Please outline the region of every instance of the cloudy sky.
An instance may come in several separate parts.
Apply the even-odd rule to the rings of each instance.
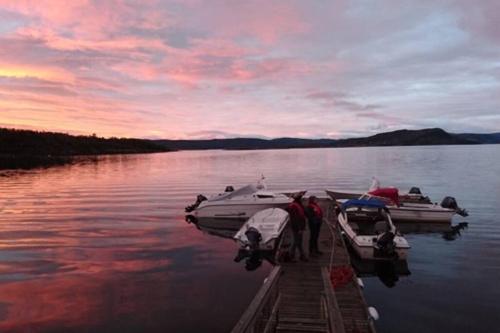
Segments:
[[[62,1],[0,0],[0,126],[115,136],[158,138],[194,138],[248,136],[341,137],[358,136],[402,128],[442,127],[449,131],[500,132],[500,0],[440,0],[288,1],[186,0],[114,1],[82,0]]]

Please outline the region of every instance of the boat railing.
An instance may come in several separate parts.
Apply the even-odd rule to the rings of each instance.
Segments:
[[[345,330],[337,301],[334,292],[330,277],[330,272],[324,266],[322,269],[322,273],[324,288],[323,298],[324,306],[325,317],[327,320],[329,332],[334,332],[336,333],[345,332]]]
[[[253,333],[262,332],[266,333],[275,331],[277,323],[277,310],[280,299],[279,286],[279,281],[282,274],[281,267],[279,266],[275,266],[265,281],[263,285],[254,298],[240,319],[231,332],[234,333]]]
[[[327,226],[331,235],[332,242],[333,241],[335,241],[335,235],[334,226],[333,226],[331,221],[336,221],[335,210],[335,205],[328,205],[328,209],[325,211],[327,212],[325,217],[324,222]],[[331,272],[334,258],[334,253],[335,245],[331,246],[330,257],[329,261],[328,272]]]

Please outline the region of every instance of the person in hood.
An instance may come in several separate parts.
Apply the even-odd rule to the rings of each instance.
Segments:
[[[296,195],[293,202],[288,205],[287,210],[290,216],[290,223],[293,235],[293,243],[291,249],[291,260],[295,262],[295,255],[297,249],[300,255],[300,260],[307,261],[303,248],[303,234],[305,229],[306,223],[306,218],[304,208],[301,200],[303,195]]]
[[[323,217],[323,212],[321,208],[317,202],[317,199],[314,195],[309,198],[309,203],[305,209],[305,213],[308,220],[308,224],[310,232],[309,247],[309,252],[311,256],[315,255],[319,255],[323,254],[319,249],[318,244],[318,240],[322,223]]]

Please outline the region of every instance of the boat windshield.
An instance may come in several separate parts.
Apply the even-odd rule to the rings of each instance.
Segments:
[[[210,199],[209,201],[217,201],[230,199],[239,196],[246,195],[250,195],[258,191],[258,190],[255,185],[250,184],[250,185],[245,186],[236,190],[232,192],[227,192]]]

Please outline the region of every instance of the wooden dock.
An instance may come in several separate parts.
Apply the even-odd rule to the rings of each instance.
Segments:
[[[366,303],[355,276],[350,281],[338,286],[334,291],[330,277],[330,270],[339,267],[350,266],[350,261],[346,246],[339,231],[336,226],[336,218],[333,212],[333,201],[324,199],[321,203],[326,213],[320,234],[320,249],[324,254],[319,257],[311,257],[308,262],[282,263],[274,268],[254,299],[233,329],[232,333],[253,332],[291,332],[368,333],[375,333],[373,322],[370,318]],[[279,251],[287,251],[290,244],[290,235],[286,235]],[[308,231],[304,238],[304,248],[307,249]]]

